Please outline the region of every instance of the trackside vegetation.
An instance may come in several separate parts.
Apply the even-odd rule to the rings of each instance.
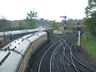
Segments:
[[[84,36],[83,35],[82,42],[83,48],[85,48],[92,57],[93,58],[94,57],[95,59],[96,55],[96,38],[93,36],[89,34],[88,34]]]
[[[88,5],[85,10],[86,10],[85,14],[86,12],[86,17],[83,21],[84,26],[86,31],[88,34],[84,35],[82,39],[82,45],[85,49],[86,47],[86,51],[87,50],[89,54],[91,54],[92,57],[96,58],[96,0],[88,0]]]

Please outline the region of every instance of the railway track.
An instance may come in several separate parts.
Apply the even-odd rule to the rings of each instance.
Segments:
[[[76,41],[76,35],[73,34],[73,35],[66,37],[66,39],[61,38],[53,43],[47,50],[46,48],[46,50],[43,54],[41,58],[37,59],[38,61],[39,59],[38,65],[36,69],[38,70],[36,71],[34,71],[33,68],[35,67],[31,68],[30,72],[94,72],[92,70],[85,65],[80,62],[77,57],[74,56],[75,53],[73,54],[74,51],[73,50],[74,45]]]
[[[50,59],[51,55],[54,50],[54,49],[60,41],[61,40],[57,41],[49,47],[43,55],[40,62],[38,70],[38,72],[45,72],[47,70],[49,72],[50,70]],[[53,47],[53,48],[52,49],[52,47]],[[44,66],[45,66],[45,67],[44,68]]]
[[[57,47],[58,49],[59,47],[62,43],[62,39],[59,40],[54,43],[46,50],[41,59],[40,62],[38,70],[38,72],[50,72],[50,62],[51,64],[50,60],[52,60],[53,56],[53,55],[55,52],[53,51],[57,51]]]
[[[62,40],[62,42],[63,43],[59,44],[58,48],[57,46],[53,53],[50,60],[50,72],[94,72],[92,70],[85,65],[83,64],[73,55],[72,48],[75,42],[74,37],[76,40],[75,35],[73,38],[69,39],[69,41]],[[58,54],[60,54],[59,51],[61,49],[62,49],[61,53],[62,52],[59,59],[58,58]],[[56,57],[57,54],[57,59]],[[70,43],[71,42],[73,43]]]
[[[56,48],[52,54],[50,61],[50,72],[64,72],[63,65],[62,64],[62,60],[65,60],[61,57],[63,57],[64,47],[63,49],[64,41],[69,42],[67,41],[71,38],[70,37],[65,40],[63,39],[62,38],[61,42],[57,48],[56,46]],[[74,36],[74,35],[73,34],[73,36]]]
[[[73,38],[72,40],[73,40],[73,42],[71,40],[72,44],[70,45],[67,43],[65,42],[67,46],[67,47],[64,48],[67,49],[67,47],[69,48],[70,56],[69,57],[71,58],[68,60],[67,61],[70,61],[70,63],[73,66],[74,69],[74,72],[94,72],[89,68],[86,65],[82,64],[73,54],[72,48],[74,47],[74,44],[76,42],[76,38],[75,39]],[[67,53],[63,51],[63,53]],[[74,40],[73,39],[74,39]],[[66,54],[65,54],[66,55]],[[68,58],[67,58],[68,59]],[[67,71],[66,72],[67,72]]]

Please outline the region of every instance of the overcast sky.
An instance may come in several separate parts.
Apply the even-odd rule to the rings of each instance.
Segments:
[[[43,18],[51,20],[60,20],[60,16],[67,16],[68,18],[79,19],[83,19],[81,18],[85,17],[85,7],[86,7],[88,2],[86,1],[88,0],[0,0],[0,18],[5,17],[6,19],[13,20],[18,20],[26,18],[27,11],[28,13],[30,10],[34,10],[38,12],[38,18]]]

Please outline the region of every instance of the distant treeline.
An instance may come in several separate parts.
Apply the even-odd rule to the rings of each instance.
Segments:
[[[63,20],[60,22],[58,22],[54,20],[52,21],[53,20],[49,21],[51,20],[46,20],[42,18],[41,19],[37,19],[37,15],[38,17],[37,12],[29,10],[31,11],[27,13],[26,19],[20,20],[14,20],[14,21],[3,19],[5,18],[1,19],[0,20],[0,31],[7,31],[12,30],[10,31],[15,30],[28,29],[32,29],[36,28],[40,26],[47,28],[50,28],[48,27],[55,29],[55,30],[59,30],[61,26],[62,27],[65,28],[62,26],[67,25],[74,25],[74,22],[79,22],[77,23],[82,24],[82,20],[76,20],[78,19],[74,20],[74,19]]]
[[[31,29],[32,27],[28,24],[27,24],[25,20],[15,20],[13,21],[5,19],[0,19],[0,31],[8,31],[12,30],[10,31],[15,30],[27,29]],[[40,26],[46,27],[44,26],[49,27],[50,21],[48,20],[36,20],[36,25],[37,27]]]
[[[0,19],[0,31],[8,31],[12,30],[10,31],[15,30],[28,29],[32,28],[29,23],[28,25],[25,18],[25,20],[15,20],[13,21],[5,19]],[[78,19],[74,20],[74,19],[63,20],[60,22],[54,21],[56,20],[53,21],[41,19],[35,19],[36,21],[36,25],[37,27],[41,26],[49,28],[50,27],[51,28],[58,29],[63,26],[66,25],[74,25],[74,22],[79,22],[79,24],[82,24],[82,20],[76,20]]]
[[[21,29],[21,25],[22,26],[21,24],[23,23],[20,23],[24,21],[20,20],[16,20],[12,21],[4,19],[0,19],[0,31],[5,31],[14,30]]]

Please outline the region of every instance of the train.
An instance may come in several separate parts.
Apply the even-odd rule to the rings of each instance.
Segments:
[[[36,32],[40,31],[40,28],[36,28],[38,29],[26,29],[22,30],[10,31],[0,32],[0,39],[1,43],[2,41],[6,41],[18,38],[19,37],[24,36],[24,35]],[[44,28],[42,28],[42,30],[47,30]]]
[[[47,42],[53,34],[53,30],[51,29],[47,30],[40,31],[32,34],[30,34],[26,35],[19,38],[18,38],[7,45],[1,49],[0,50],[0,72],[24,72],[26,70],[28,62],[30,58],[30,56],[34,54],[38,49],[39,47],[40,49],[40,45],[41,46],[46,43],[47,43]]]

